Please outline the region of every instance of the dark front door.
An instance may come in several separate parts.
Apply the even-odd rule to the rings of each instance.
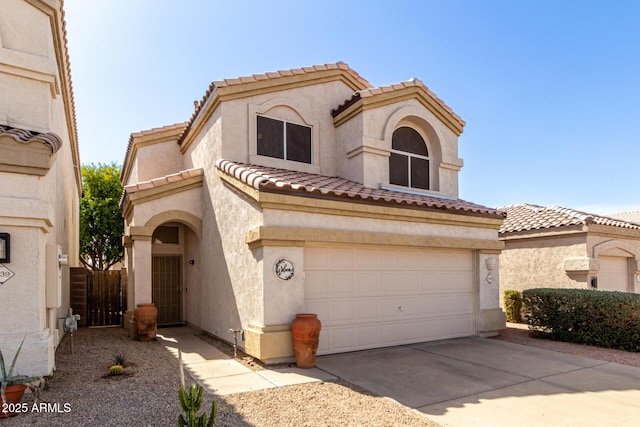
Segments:
[[[152,267],[152,276],[153,302],[158,309],[158,324],[178,323],[183,321],[182,316],[182,300],[181,263],[182,261],[180,256],[153,256]]]

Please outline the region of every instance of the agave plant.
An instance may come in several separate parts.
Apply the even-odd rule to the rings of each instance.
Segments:
[[[13,359],[8,374],[6,371],[4,359],[1,349],[0,352],[0,384],[1,388],[0,390],[3,402],[6,402],[5,389],[6,391],[7,386],[21,384],[26,384],[32,382],[37,378],[23,375],[14,375],[14,371],[17,360],[26,336],[24,337]]]

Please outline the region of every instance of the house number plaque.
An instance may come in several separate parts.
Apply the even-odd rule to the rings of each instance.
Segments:
[[[286,258],[279,258],[274,264],[274,272],[277,277],[282,280],[287,281],[294,277],[294,266],[292,262]]]
[[[0,265],[0,285],[2,285],[7,281],[12,278],[15,274],[5,266],[1,264]]]

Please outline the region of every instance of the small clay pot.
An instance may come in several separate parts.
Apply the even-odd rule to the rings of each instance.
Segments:
[[[5,390],[6,402],[7,404],[12,405],[18,404],[21,400],[27,387],[25,384],[8,385]],[[0,393],[0,418],[6,418],[17,415],[19,412],[2,412],[5,403],[2,398]]]

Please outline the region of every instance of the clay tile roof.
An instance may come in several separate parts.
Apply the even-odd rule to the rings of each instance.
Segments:
[[[130,185],[124,186],[124,193],[129,194],[142,190],[160,187],[175,182],[186,180],[186,179],[203,175],[203,170],[199,168],[195,169],[184,170],[176,173],[146,181],[145,181]]]
[[[498,208],[500,210],[506,212],[506,218],[499,232],[502,234],[512,232],[548,229],[570,226],[595,224],[640,230],[640,225],[635,223],[604,216],[596,215],[557,206],[553,207],[547,207],[530,204],[519,204]]]
[[[8,136],[20,143],[28,144],[34,141],[38,141],[43,143],[51,148],[52,154],[57,152],[62,146],[62,141],[60,137],[54,133],[49,132],[45,133],[3,125],[0,125],[0,137],[4,136]]]
[[[220,159],[216,161],[216,167],[222,172],[250,186],[258,191],[292,193],[302,196],[321,197],[374,204],[380,204],[429,210],[441,210],[464,214],[499,218],[503,218],[503,212],[487,207],[460,200],[453,200],[430,196],[368,187],[345,179],[263,166],[246,164]]]
[[[632,212],[627,212],[617,213],[609,215],[609,217],[616,219],[634,223],[639,224],[640,224],[640,211],[630,211]]]
[[[369,82],[360,76],[357,72],[353,70],[345,63],[340,61],[334,64],[315,65],[310,67],[304,67],[296,69],[283,70],[258,74],[231,79],[226,79],[222,81],[214,81],[210,84],[201,100],[196,103],[195,109],[179,139],[180,145],[196,118],[208,100],[218,88],[249,83],[262,80],[275,79],[296,75],[326,70],[338,69],[346,71],[349,73],[365,87],[370,87]]]
[[[419,88],[423,91],[446,111],[457,121],[463,126],[467,123],[439,98],[420,80],[415,78],[408,81],[380,87],[373,87],[358,91],[349,99],[332,111],[333,118],[335,117],[345,110],[359,99],[378,95],[382,93],[386,93],[401,90],[406,88],[415,87]]]

